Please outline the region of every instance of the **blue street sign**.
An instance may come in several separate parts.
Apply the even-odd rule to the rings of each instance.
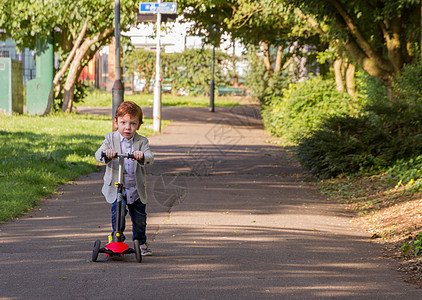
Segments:
[[[153,2],[141,2],[140,5],[139,12],[144,14],[159,13],[172,14],[176,14],[177,10],[177,3],[175,2],[165,2],[161,3]]]

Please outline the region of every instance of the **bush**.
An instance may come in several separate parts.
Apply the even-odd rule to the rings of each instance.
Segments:
[[[381,163],[374,160],[381,160],[380,154],[381,150],[374,141],[381,141],[386,139],[384,133],[376,127],[372,125],[368,117],[337,116],[330,118],[323,123],[319,130],[315,131],[312,135],[301,140],[296,149],[299,160],[302,164],[302,166],[318,176],[324,178],[334,177],[343,174],[351,174]]]
[[[264,123],[267,130],[274,135],[280,137],[289,142],[295,142],[303,138],[308,136],[320,126],[323,121],[331,116],[342,115],[346,114],[349,115],[357,112],[357,102],[347,94],[342,94],[338,93],[333,79],[324,79],[321,77],[315,77],[304,82],[295,84],[291,84],[289,90],[284,90],[284,97],[271,96],[273,97],[267,97],[265,102],[270,104],[263,109]]]
[[[392,166],[398,159],[406,160],[421,154],[422,144],[422,81],[422,65],[419,61],[416,65],[405,66],[393,85],[394,89],[390,99],[382,95],[369,95],[367,104],[363,109],[361,115],[356,118],[345,116],[331,118],[323,122],[318,129],[314,131],[312,135],[301,140],[297,148],[299,159],[304,167],[321,177],[333,177],[343,174],[351,174],[362,171],[379,170]],[[398,179],[408,175],[396,174]]]
[[[397,100],[403,100],[409,105],[418,105],[422,104],[422,60],[418,60],[416,63],[409,65],[405,65],[401,72],[397,77],[395,82],[393,84],[394,89],[399,99]]]

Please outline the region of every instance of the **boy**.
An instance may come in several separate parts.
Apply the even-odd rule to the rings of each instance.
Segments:
[[[124,183],[123,196],[128,208],[132,222],[133,232],[133,240],[139,240],[142,255],[152,255],[152,251],[147,247],[145,231],[146,231],[146,205],[147,201],[146,190],[146,175],[144,166],[153,163],[154,157],[149,147],[149,143],[147,138],[140,135],[136,132],[140,127],[143,122],[143,117],[142,110],[136,103],[129,101],[125,101],[118,106],[113,123],[113,132],[108,133],[100,148],[96,151],[95,156],[97,161],[107,164],[104,179],[104,184],[102,188],[102,192],[105,197],[107,202],[111,204],[113,237],[116,231],[117,191],[114,183],[118,181],[118,162],[115,158],[116,153],[132,153],[136,160],[129,159],[125,159],[123,182]],[[122,223],[122,233],[125,228],[125,223],[123,218]],[[101,152],[105,152],[106,157],[101,157]],[[125,215],[127,212],[124,201]]]

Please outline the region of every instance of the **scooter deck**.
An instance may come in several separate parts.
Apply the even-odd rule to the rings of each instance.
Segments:
[[[100,249],[99,253],[104,253],[110,255],[129,254],[136,253],[134,249],[128,247],[130,246],[123,242],[109,242],[105,247]]]

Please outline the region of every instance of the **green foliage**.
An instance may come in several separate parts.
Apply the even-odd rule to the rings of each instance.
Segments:
[[[139,78],[146,78],[146,84],[145,88],[147,91],[150,84],[150,80],[153,79],[153,75],[155,71],[155,65],[156,57],[155,52],[149,51],[142,49],[138,49],[127,52],[123,57],[123,65],[126,69],[125,74],[133,75],[138,74]]]
[[[174,53],[173,57],[169,57],[167,61],[163,63],[164,70],[163,75],[169,78],[173,87],[177,90],[187,88],[193,92],[197,91],[200,93],[208,93],[211,80],[212,49],[187,49],[180,54]],[[215,87],[222,85],[229,85],[230,79],[224,71],[233,70],[233,66],[231,64],[231,57],[223,52],[216,50],[215,53],[214,77]]]
[[[329,1],[311,0],[241,0],[233,1],[183,0],[178,2],[180,10],[185,12],[185,18],[196,23],[190,28],[194,34],[204,35],[215,42],[211,34],[213,26],[217,27],[218,38],[224,32],[230,33],[233,38],[242,40],[243,44],[258,46],[263,42],[273,45],[282,45],[287,48],[295,41],[300,45],[312,45],[317,47],[320,52],[328,48],[333,50],[334,57],[345,57],[345,54],[369,73],[382,81],[385,85],[390,87],[391,80],[404,63],[408,63],[415,59],[419,45],[421,28],[420,23],[420,1],[410,0],[397,1],[393,0],[380,1],[344,0]],[[330,58],[319,54],[321,61]],[[385,34],[387,28],[389,35]]]
[[[418,62],[417,64],[405,66],[403,70],[394,83],[395,93],[388,99],[381,94],[370,95],[359,117],[344,116],[329,119],[322,124],[312,135],[301,140],[297,148],[299,159],[305,167],[321,177],[333,177],[343,174],[351,174],[361,171],[365,172],[389,168],[389,174],[401,183],[413,185],[416,190],[420,188],[418,167],[422,147],[422,93],[422,86],[418,84],[422,75],[422,64]]]
[[[61,80],[62,84],[71,88],[75,86],[82,67],[94,56],[95,52],[110,41],[114,31],[114,2],[107,0],[47,0],[17,0],[13,1],[5,0],[0,0],[0,27],[3,31],[2,37],[7,36],[14,40],[20,49],[26,48],[35,49],[36,39],[44,39],[52,34],[54,35],[54,50],[60,57],[61,69],[80,36],[83,37],[74,57],[66,68],[75,72],[65,72]],[[135,16],[140,4],[134,0],[122,0],[120,7],[120,20],[121,28],[126,28],[134,23]],[[79,92],[83,91],[79,86],[74,89],[77,98],[83,96]],[[86,23],[86,31],[83,36],[80,34]],[[67,76],[71,73],[75,76]],[[63,100],[58,99],[59,103]]]
[[[0,26],[17,44],[21,48],[28,47],[34,49],[37,35],[42,38],[54,31],[55,51],[64,50],[67,54],[73,45],[71,40],[75,40],[81,30],[85,20],[89,19],[86,37],[94,35],[105,30],[106,28],[114,26],[114,2],[106,0],[82,0],[78,1],[66,0],[49,1],[35,0],[31,1],[23,0],[10,1],[6,0],[1,0],[0,4],[2,8],[0,15]],[[135,0],[126,0],[121,2],[121,23],[122,29],[128,24],[133,23],[138,4]]]
[[[369,103],[383,102],[387,97],[387,89],[380,80],[370,75],[365,71],[361,68],[357,68],[355,75],[355,81],[358,101],[363,108]]]
[[[173,91],[186,90],[190,91],[194,94],[201,94],[208,93],[211,80],[211,73],[212,53],[212,49],[187,49],[181,53],[162,54],[162,75],[171,85]],[[153,52],[137,49],[128,53],[124,60],[124,64],[127,69],[127,74],[133,74],[138,73],[141,78],[145,78],[148,84],[153,79],[153,74],[155,70],[155,56]],[[220,51],[215,51],[215,70],[214,76],[215,86],[222,85],[228,85],[230,80],[226,71],[233,70],[230,56]]]
[[[406,254],[413,248],[414,254],[414,255],[418,255],[422,253],[422,232],[419,232],[414,239],[402,244],[401,250]]]
[[[390,179],[397,182],[396,187],[404,186],[408,192],[414,192],[422,190],[422,154],[413,158],[407,158],[398,160],[387,170],[387,174]]]
[[[422,60],[418,59],[415,63],[405,65],[400,74],[396,78],[395,82],[393,82],[393,87],[398,97],[397,101],[401,101],[403,100],[409,105],[422,105]]]
[[[267,96],[266,91],[268,81],[270,77],[270,73],[266,70],[262,58],[258,56],[256,50],[250,47],[247,55],[248,67],[245,78],[248,88],[250,91],[252,96],[259,100],[262,104],[264,102],[264,98]]]
[[[300,83],[290,85],[289,89],[284,91],[284,97],[267,97],[266,103],[270,103],[264,109],[263,113],[265,127],[274,135],[281,137],[286,141],[295,142],[309,135],[316,130],[323,121],[331,116],[356,113],[356,102],[347,94],[339,94],[336,89],[334,79],[324,79],[321,77],[315,77]]]

